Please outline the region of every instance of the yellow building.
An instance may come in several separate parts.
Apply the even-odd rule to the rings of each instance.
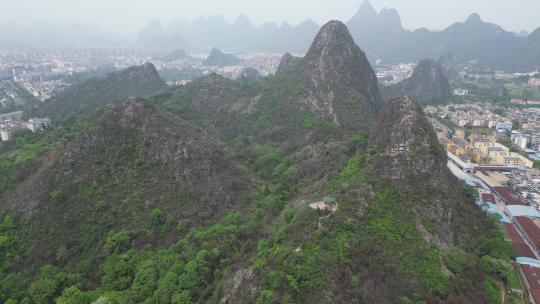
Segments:
[[[450,142],[449,142],[447,146],[447,151],[459,157],[466,155],[468,151],[468,146],[461,143],[457,143],[454,141]]]
[[[501,163],[507,166],[533,168],[534,162],[531,160],[517,153],[509,153],[509,155],[502,157],[502,159]]]
[[[501,144],[494,142],[483,141],[479,142],[475,142],[474,147],[479,150],[483,153],[490,156],[495,157],[498,155],[504,154],[508,154],[509,152],[509,148]]]
[[[456,129],[454,136],[453,134],[453,139],[461,140],[465,140],[465,130],[463,129]]]
[[[485,154],[481,151],[477,149],[474,149],[470,154],[473,162],[479,164],[491,164],[492,162],[492,158],[488,155]]]
[[[482,155],[475,155],[475,161],[481,162],[486,159],[491,158],[491,164],[505,165],[507,166],[533,168],[534,162],[523,156],[517,153],[511,152],[509,148],[501,144],[494,142],[484,142],[476,142],[474,146]]]
[[[473,145],[474,146],[477,142],[481,142],[496,143],[496,138],[497,136],[495,132],[492,132],[492,133],[488,135],[476,133],[469,136],[469,140],[472,146]]]

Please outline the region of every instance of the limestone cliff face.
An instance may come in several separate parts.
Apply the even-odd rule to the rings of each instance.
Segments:
[[[370,145],[375,149],[382,152],[381,156],[385,159],[378,165],[377,169],[385,176],[397,181],[405,181],[409,174],[418,173],[431,172],[437,174],[445,172],[446,168],[446,156],[435,135],[421,107],[410,96],[393,99],[383,112],[378,122],[370,139]]]
[[[277,69],[275,74],[278,75],[285,75],[289,73],[295,69],[301,61],[302,58],[292,56],[290,53],[285,53],[281,59],[280,63]]]
[[[440,64],[431,60],[422,60],[415,69],[411,77],[403,82],[403,94],[421,99],[428,102],[438,101],[439,102],[447,102],[452,96],[452,90],[448,79],[444,72],[444,71]]]
[[[401,97],[393,100],[388,104],[379,119],[369,140],[369,148],[373,156],[371,166],[373,171],[404,193],[408,206],[417,213],[417,223],[418,229],[427,240],[438,245],[446,246],[458,243],[466,243],[473,238],[474,228],[475,222],[483,216],[471,200],[465,197],[461,189],[460,183],[452,174],[447,167],[446,153],[439,143],[435,134],[422,109],[412,97]]]
[[[300,75],[307,83],[309,94],[300,101],[305,104],[315,112],[332,116],[336,124],[349,123],[351,119],[348,115],[353,111],[357,116],[357,123],[367,122],[379,112],[382,104],[376,76],[364,53],[354,42],[346,26],[338,21],[331,21],[322,27],[315,39],[309,51],[300,64]]]

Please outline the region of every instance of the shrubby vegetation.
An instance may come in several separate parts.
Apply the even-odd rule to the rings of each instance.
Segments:
[[[18,175],[38,161],[48,164],[51,159],[60,163],[46,180],[51,184],[43,194],[50,206],[34,217],[6,211],[0,215],[0,303],[146,303],[218,303],[230,293],[237,273],[242,270],[248,273],[238,285],[236,301],[263,303],[327,303],[359,301],[376,303],[493,302],[500,296],[499,282],[515,280],[508,263],[513,253],[495,224],[489,221],[478,234],[475,249],[468,252],[460,247],[441,248],[427,241],[418,228],[421,223],[429,232],[437,230],[431,219],[419,220],[410,198],[430,202],[430,193],[406,191],[383,180],[368,165],[379,151],[366,152],[369,135],[359,132],[341,133],[332,121],[294,106],[292,100],[306,95],[306,87],[294,73],[286,77],[270,78],[255,82],[231,82],[212,75],[193,84],[150,99],[147,104],[183,118],[191,117],[189,129],[180,122],[166,125],[171,128],[181,125],[183,132],[168,133],[174,140],[162,142],[163,130],[134,129],[120,132],[117,120],[98,121],[101,136],[91,135],[87,142],[72,140],[88,133],[90,128],[84,123],[52,131],[39,138],[29,135],[0,147],[1,193],[6,192],[18,183]],[[159,160],[167,150],[152,154],[153,140],[165,147],[198,128],[204,129],[205,134],[218,135],[224,148],[207,151],[208,146],[193,141],[210,155],[231,153],[244,170],[227,177],[233,179],[242,174],[255,181],[244,195],[249,203],[230,202],[238,208],[211,217],[212,211],[223,207],[201,202],[208,192],[190,192],[177,185],[168,189],[167,181],[183,174],[167,171],[174,162]],[[206,172],[222,169],[222,163],[213,163],[200,170],[201,160],[182,154],[180,172],[195,171],[204,177]],[[330,195],[337,198],[338,209],[335,213],[309,209],[308,203]],[[83,160],[64,156],[74,149],[94,149]],[[255,104],[249,117],[233,110],[238,103],[244,106]],[[196,94],[219,95],[219,100],[200,97]],[[74,171],[80,175],[64,178]],[[247,185],[232,184],[239,189]],[[153,119],[168,119],[165,115]],[[66,152],[67,142],[72,150]]]
[[[0,195],[5,191],[20,182],[22,178],[32,172],[38,164],[33,165],[32,163],[38,161],[39,157],[83,133],[88,126],[84,121],[70,126],[48,131],[44,133],[35,134],[28,132],[17,135],[14,140],[6,142],[0,142]]]

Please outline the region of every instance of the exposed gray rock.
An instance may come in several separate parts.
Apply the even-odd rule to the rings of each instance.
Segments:
[[[452,92],[450,84],[446,75],[440,64],[431,60],[426,59],[419,62],[418,66],[415,69],[411,77],[403,82],[403,94],[406,95],[422,99],[428,101],[436,101],[445,102],[452,98]]]
[[[228,285],[224,287],[224,294],[220,301],[221,304],[226,304],[234,302],[233,298],[253,298],[257,291],[257,289],[254,285],[254,279],[255,277],[252,269],[248,268],[242,268],[236,271],[232,280],[227,281]]]
[[[309,87],[309,95],[300,102],[307,104],[315,112],[331,116],[338,125],[347,120],[346,116],[352,112],[362,116],[357,119],[367,121],[378,114],[382,106],[382,102],[376,76],[364,53],[354,42],[346,26],[341,21],[331,21],[322,27],[315,39],[309,51],[300,64],[301,77],[305,78]],[[356,104],[350,101],[357,98]],[[345,104],[347,100],[351,104]]]
[[[417,102],[410,97],[401,97],[391,101],[382,114],[373,134],[370,138],[370,146],[381,153],[379,156],[383,156],[384,162],[377,164],[378,171],[384,176],[397,181],[403,181],[407,179],[409,175],[414,172],[418,173],[435,171],[440,172],[446,170],[446,156],[437,139],[422,109]]]
[[[300,63],[302,59],[302,58],[292,56],[290,53],[285,53],[281,59],[280,63],[277,69],[275,74],[278,75],[284,75],[296,69],[297,67]]]
[[[379,176],[401,191],[407,204],[417,215],[417,229],[427,241],[440,246],[450,246],[462,241],[467,241],[473,232],[463,229],[481,217],[481,211],[475,206],[474,202],[464,196],[459,182],[446,166],[447,160],[446,152],[440,145],[433,129],[426,117],[420,105],[411,97],[400,97],[391,101],[382,113],[369,141],[369,149],[373,157],[370,164],[371,168]]]

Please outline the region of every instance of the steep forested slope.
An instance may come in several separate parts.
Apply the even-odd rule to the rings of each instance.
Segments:
[[[512,253],[495,222],[475,206],[472,192],[456,180],[445,166],[445,154],[420,106],[408,96],[382,104],[373,71],[359,48],[352,44],[346,26],[333,20],[322,29],[305,59],[284,58],[284,68],[277,76],[254,81],[230,80],[214,74],[145,100],[135,98],[103,108],[77,122],[52,131],[44,138],[27,137],[0,147],[0,170],[8,174],[9,187],[2,188],[0,234],[0,301],[11,303],[305,303],[497,303],[497,280],[507,275],[481,262],[483,258],[505,266]],[[14,166],[9,163],[16,154],[25,155]]]
[[[158,72],[151,63],[147,63],[141,66],[132,67],[118,72],[111,73],[105,76],[92,78],[73,85],[44,103],[32,111],[32,115],[40,117],[48,117],[57,122],[65,121],[69,119],[76,119],[81,113],[90,112],[104,105],[133,96],[150,96],[167,89],[165,82],[160,78]]]

